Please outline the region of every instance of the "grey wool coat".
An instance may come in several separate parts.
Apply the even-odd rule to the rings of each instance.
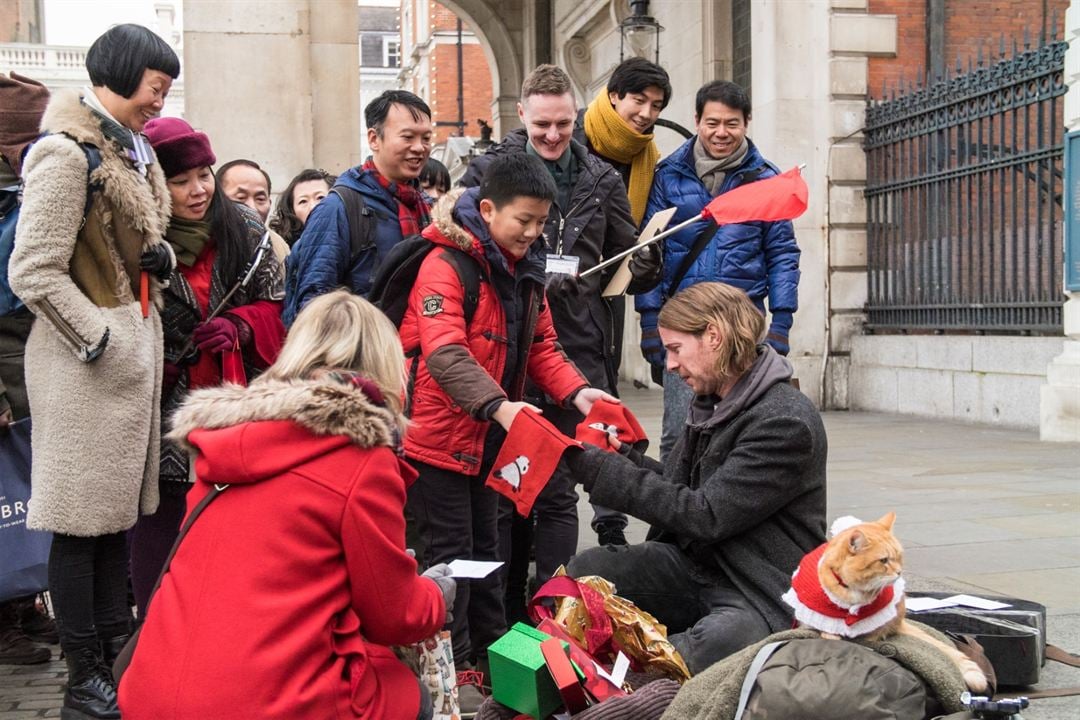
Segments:
[[[791,575],[804,555],[825,541],[827,440],[821,417],[808,398],[787,382],[790,367],[782,379],[761,377],[755,370],[785,362],[770,349],[762,348],[759,360],[728,396],[742,395],[745,403],[737,410],[718,403],[716,413],[707,420],[689,425],[663,465],[632,450],[626,456],[590,447],[583,452],[569,452],[566,458],[571,470],[590,495],[590,501],[637,517],[651,524],[648,539],[677,544],[700,570],[701,580],[726,576],[762,615],[774,632],[791,628],[792,614],[779,598],[789,588]]]
[[[43,118],[42,129],[51,134],[35,143],[24,163],[24,200],[9,270],[11,288],[37,316],[25,352],[26,382],[33,425],[32,494],[28,511],[27,527],[77,536],[96,536],[123,531],[134,525],[139,513],[153,513],[158,505],[159,419],[163,356],[160,283],[151,276],[149,317],[143,317],[138,294],[138,256],[147,248],[161,243],[170,213],[169,194],[159,164],[152,164],[145,178],[116,144],[104,137],[95,115],[82,103],[76,90],[54,94]],[[99,148],[102,162],[90,179],[99,185],[84,223],[88,162],[79,142]],[[103,345],[103,352],[90,362],[83,361]]]

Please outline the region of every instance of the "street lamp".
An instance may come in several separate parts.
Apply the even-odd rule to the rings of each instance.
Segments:
[[[659,65],[659,34],[664,28],[652,17],[648,15],[649,9],[649,0],[629,0],[631,14],[619,24],[620,36],[620,62],[626,58],[628,47],[630,55],[650,59]]]

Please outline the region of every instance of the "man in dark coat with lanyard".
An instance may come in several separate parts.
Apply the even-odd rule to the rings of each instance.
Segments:
[[[643,220],[655,170],[660,154],[653,139],[653,127],[670,100],[672,91],[668,74],[661,66],[639,57],[632,57],[619,64],[613,72],[606,86],[588,106],[579,110],[573,137],[587,148],[592,155],[609,164],[618,171],[626,188],[633,221],[639,226]],[[628,522],[626,515],[594,504],[593,528],[601,545],[626,545],[625,532]],[[613,314],[615,343],[612,357],[617,375],[621,363],[626,309],[625,296],[607,298]],[[654,262],[659,282],[660,246],[654,243],[639,262]]]

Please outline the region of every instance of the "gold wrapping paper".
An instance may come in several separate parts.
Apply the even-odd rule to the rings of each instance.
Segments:
[[[575,580],[595,590],[603,597],[605,610],[612,623],[613,639],[630,658],[640,664],[645,672],[670,678],[682,683],[689,679],[691,675],[682,657],[668,640],[666,627],[650,614],[629,601],[616,595],[614,585],[600,576],[583,576]],[[556,600],[556,609],[553,619],[583,648],[587,647],[584,633],[589,626],[588,611],[578,598],[563,597]],[[566,571],[561,567],[556,574],[563,575]]]

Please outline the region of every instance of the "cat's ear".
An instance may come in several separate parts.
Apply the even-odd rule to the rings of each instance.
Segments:
[[[866,547],[867,541],[865,535],[861,530],[856,529],[851,532],[848,542],[849,551],[853,554],[857,554]]]
[[[891,531],[895,521],[896,517],[895,512],[890,512],[875,522],[886,529]]]

